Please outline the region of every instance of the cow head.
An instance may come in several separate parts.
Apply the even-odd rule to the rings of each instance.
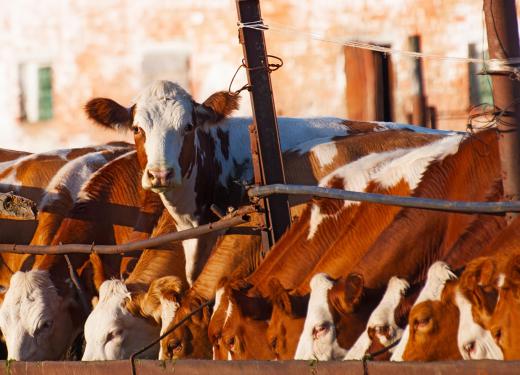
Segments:
[[[178,295],[179,308],[168,326],[162,330],[166,332],[186,318],[184,322],[166,336],[161,342],[161,354],[159,360],[186,358],[206,359],[211,357],[211,346],[208,340],[207,328],[210,318],[210,307],[206,306],[187,318],[188,315],[197,309],[206,302],[199,297],[189,292],[181,299]]]
[[[451,283],[444,288],[442,300],[427,300],[419,303],[413,307],[410,313],[408,326],[409,334],[404,352],[402,358],[405,360],[421,360],[425,361],[442,360],[456,360],[462,358],[458,348],[456,339],[459,323],[459,312],[453,301],[453,291],[456,286]]]
[[[513,255],[506,264],[504,272],[500,275],[498,280],[499,294],[495,310],[492,317],[489,322],[490,331],[496,342],[501,349],[506,360],[516,360],[520,359],[520,255]]]
[[[309,296],[302,296],[291,294],[283,288],[278,279],[272,278],[269,283],[269,293],[268,298],[271,302],[273,306],[272,315],[268,326],[267,333],[268,341],[277,359],[286,360],[293,359],[301,332],[302,332],[308,305]]]
[[[490,320],[496,307],[499,290],[498,284],[502,260],[489,257],[481,257],[468,263],[460,279],[455,301],[460,313],[460,321],[458,335],[458,345],[464,359],[503,359],[502,352],[495,342],[488,328]]]
[[[58,290],[53,281],[48,270],[32,270],[25,272],[18,271],[12,276],[0,310],[0,327],[6,341],[9,359],[28,361],[55,360],[61,359],[76,336],[80,324],[76,319],[80,320],[82,315],[81,307],[75,302],[76,296],[66,290]]]
[[[400,338],[403,330],[400,325],[398,313],[399,307],[405,304],[404,296],[409,287],[409,285],[406,280],[396,277],[392,277],[388,283],[387,289],[381,301],[371,314],[366,329],[350,349],[345,359],[348,360],[361,360],[367,352],[370,353],[378,351],[394,342]],[[377,357],[378,360],[389,359],[392,348],[386,354]]]
[[[372,298],[366,298],[367,291],[364,287],[363,275],[352,273],[336,281],[331,280],[326,274],[316,274],[310,281],[311,291],[304,328],[299,340],[295,356],[296,359],[309,359],[316,358],[320,360],[340,359],[346,355],[346,348],[350,347],[364,330],[369,314],[366,310],[373,308]],[[366,304],[360,303],[364,298]]]
[[[166,276],[155,280],[151,283],[147,291],[142,289],[131,292],[122,280],[109,280],[102,283],[99,290],[99,301],[85,323],[85,336],[86,346],[83,360],[104,360],[125,359],[144,345],[156,339],[159,335],[160,326],[168,325],[173,318],[178,308],[177,297],[182,291],[182,281],[174,276]],[[149,358],[157,358],[157,346],[143,354]]]
[[[134,105],[129,108],[122,106],[111,99],[103,98],[96,98],[89,101],[86,105],[85,109],[89,118],[106,127],[128,129],[133,131],[140,164],[143,169],[142,182],[143,188],[160,192],[177,187],[182,184],[183,179],[190,176],[196,160],[199,143],[197,132],[212,124],[217,123],[232,113],[238,106],[238,97],[227,92],[218,92],[212,95],[202,104],[196,103],[188,93],[176,83],[165,81],[157,81],[146,88],[138,97]]]
[[[226,311],[226,315],[221,334],[221,343],[228,352],[233,360],[252,359],[265,360],[276,359],[267,340],[267,324],[272,312],[272,306],[266,299],[249,290],[250,286],[240,282],[235,282],[231,285],[228,285],[225,292],[229,302]]]

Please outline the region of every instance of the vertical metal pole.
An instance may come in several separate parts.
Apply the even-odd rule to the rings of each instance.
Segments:
[[[517,125],[520,121],[520,82],[510,79],[508,75],[492,75],[493,93],[494,104],[498,110],[507,110],[504,114],[497,119],[499,135],[499,148],[503,188],[506,200],[520,200],[520,133]],[[516,11],[515,0],[484,0],[484,7],[489,53],[490,59],[500,59],[511,58],[520,56],[519,38]],[[508,213],[506,217],[509,223],[516,214]]]
[[[251,87],[250,93],[253,112],[253,116],[258,142],[262,181],[265,184],[285,183],[285,179],[280,148],[277,122],[271,84],[270,75],[263,31],[246,28],[240,28],[239,32],[240,42],[242,44],[247,68],[248,81]],[[267,198],[265,202],[266,216],[266,224],[270,229],[269,242],[271,246],[278,240],[290,225],[290,214],[287,196],[279,195]],[[259,0],[236,0],[239,23],[245,23],[261,21],[261,17]]]
[[[423,64],[422,59],[416,59],[414,62],[414,76],[415,74],[417,84],[413,98],[412,97],[413,102],[412,123],[419,126],[428,127],[427,108],[427,99],[425,93],[424,83]],[[417,35],[409,37],[409,43],[412,51],[417,52],[421,52],[422,49],[421,44],[421,36]]]

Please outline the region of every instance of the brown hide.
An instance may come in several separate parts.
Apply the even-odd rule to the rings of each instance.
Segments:
[[[422,302],[412,308],[409,317],[408,326],[409,324],[410,335],[403,355],[403,359],[408,361],[419,360],[425,361],[442,360],[455,360],[462,359],[457,344],[457,334],[459,319],[459,312],[457,307],[454,303],[453,294],[457,284],[452,282],[446,284],[440,301],[434,301],[430,300]]]

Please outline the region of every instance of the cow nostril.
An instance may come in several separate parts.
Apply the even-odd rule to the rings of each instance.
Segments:
[[[154,173],[153,173],[149,170],[147,170],[146,173],[147,173],[147,177],[151,180],[153,181],[155,180],[155,176]]]
[[[166,174],[165,175],[166,180],[168,180],[172,178],[173,176],[173,170],[174,169],[170,168],[166,170]]]
[[[464,345],[464,349],[468,355],[472,355],[471,354],[475,349],[475,342],[473,341]]]

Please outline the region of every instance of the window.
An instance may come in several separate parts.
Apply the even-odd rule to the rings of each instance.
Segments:
[[[478,63],[468,63],[469,81],[469,88],[470,106],[476,106],[482,104],[494,104],[493,100],[491,78],[487,75],[482,75],[478,74],[482,69],[482,64]],[[468,56],[471,58],[481,58],[488,59],[489,55],[486,49],[483,53],[474,42],[468,45]]]
[[[20,93],[19,97],[20,103],[20,117],[22,121],[33,122],[43,121],[51,119],[53,116],[52,78],[52,70],[51,65],[31,62],[22,64],[19,66],[20,84]]]

